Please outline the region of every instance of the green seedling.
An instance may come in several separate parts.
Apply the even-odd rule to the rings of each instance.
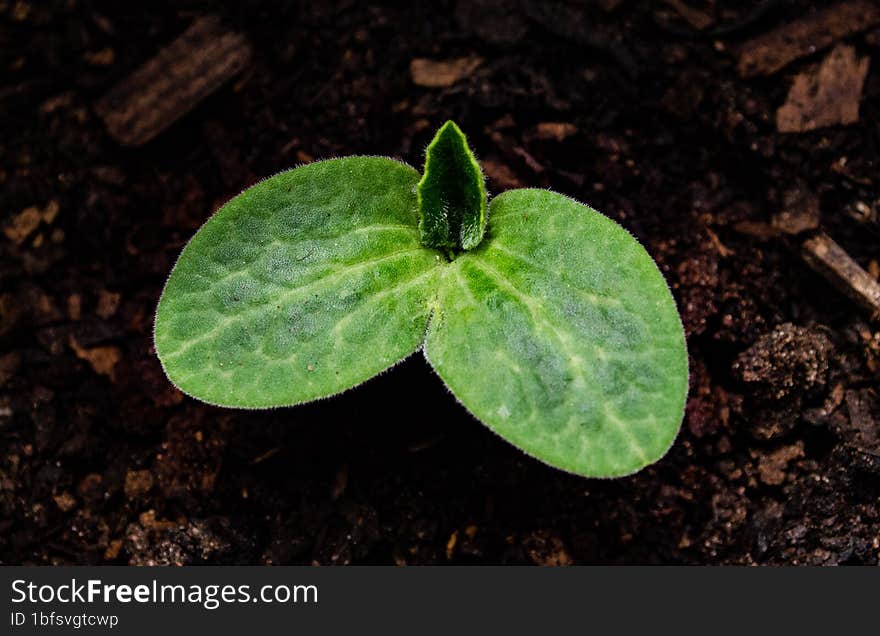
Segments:
[[[608,477],[628,475],[664,456],[680,428],[688,383],[687,353],[682,325],[667,284],[651,257],[629,233],[604,215],[563,195],[540,189],[510,190],[488,201],[483,176],[460,128],[448,121],[429,145],[423,175],[404,163],[381,157],[350,157],[316,162],[270,177],[229,201],[193,236],[174,267],[159,302],[155,326],[155,348],[168,378],[185,393],[213,405],[256,409],[290,406],[331,396],[358,385],[419,350],[456,398],[478,419],[516,447],[554,467],[585,476]]]

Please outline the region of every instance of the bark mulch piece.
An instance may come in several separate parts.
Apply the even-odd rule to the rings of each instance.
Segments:
[[[104,120],[109,132],[121,143],[128,146],[138,146],[148,142],[195,107],[200,102],[244,69],[251,59],[251,48],[246,38],[224,27],[217,17],[207,16],[198,19],[180,36],[127,78],[115,86],[95,104],[95,109]]]
[[[868,29],[880,21],[880,6],[868,0],[855,0],[840,3],[806,16],[741,44],[737,69],[742,77],[773,74],[797,59],[808,56],[833,44],[840,39]]]
[[[778,109],[776,116],[777,130],[784,133],[800,133],[828,126],[853,124],[859,120],[859,106],[861,101],[863,85],[868,72],[870,60],[867,56],[858,58],[853,47],[846,45],[837,45],[818,67],[796,75],[784,105]]]

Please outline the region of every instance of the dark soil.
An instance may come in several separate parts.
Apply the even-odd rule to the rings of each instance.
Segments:
[[[666,3],[604,0],[561,3],[508,0],[371,7],[351,1],[147,4],[61,0],[54,2],[0,2],[0,224],[13,229],[0,240],[0,562],[45,564],[248,563],[392,564],[471,563],[744,563],[877,564],[880,559],[880,335],[876,321],[804,264],[799,247],[810,232],[824,231],[875,276],[879,268],[880,31],[868,31],[842,39],[872,59],[856,124],[780,135],[773,119],[795,75],[823,59],[822,51],[769,76],[743,78],[736,72],[737,46],[823,5],[817,2],[689,0],[715,22],[700,33]],[[298,408],[253,413],[211,408],[183,396],[167,383],[151,347],[152,315],[165,278],[183,244],[218,205],[259,178],[312,158],[381,153],[421,166],[423,149],[437,126],[450,117],[460,124],[485,163],[492,192],[520,185],[549,187],[587,202],[629,227],[660,263],[680,304],[691,352],[691,392],[683,430],[668,457],[632,478],[593,481],[561,473],[521,454],[475,421],[447,393],[419,354],[344,396]],[[247,69],[146,145],[127,149],[111,138],[92,105],[203,14],[214,14],[251,41],[255,53]],[[451,87],[415,86],[408,67],[413,58],[448,59],[481,56],[484,62]],[[820,227],[801,235],[759,231],[787,204],[819,207]],[[563,140],[544,134],[546,122],[571,124]],[[24,209],[36,223],[14,232]]]

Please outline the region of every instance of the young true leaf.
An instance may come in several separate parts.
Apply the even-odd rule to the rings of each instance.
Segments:
[[[169,378],[184,392],[216,405],[257,408],[291,405],[334,394],[361,383],[416,351],[422,343],[433,299],[439,255],[419,244],[414,190],[419,173],[404,164],[384,158],[354,157],[313,163],[269,178],[226,203],[200,230],[185,248],[170,276],[159,303],[155,328],[155,347]]]
[[[445,268],[439,283],[439,311],[432,319],[424,348],[428,361],[466,408],[498,434],[531,455],[564,470],[589,476],[617,476],[631,473],[663,457],[676,435],[681,421],[688,380],[687,359],[682,327],[669,288],[649,255],[624,229],[603,215],[562,195],[542,190],[511,190],[493,199],[490,206],[490,237],[477,250],[463,254]]]
[[[564,196],[541,190],[511,190],[489,204],[489,231],[486,239],[486,196],[481,173],[459,129],[449,121],[429,146],[424,175],[389,158],[357,157],[319,162],[271,177],[231,200],[212,217],[184,249],[160,299],[155,328],[155,347],[168,377],[184,392],[216,405],[260,408],[291,405],[332,395],[362,382],[422,347],[429,363],[466,408],[506,440],[554,467],[588,476],[617,476],[630,473],[660,458],[671,445],[681,422],[688,381],[687,357],[682,327],[669,289],[649,255],[625,230],[599,213]]]
[[[448,121],[439,130],[427,149],[424,173],[418,185],[419,225],[421,241],[424,245],[447,251],[469,250],[477,246],[483,238],[486,225],[486,192],[483,174],[462,132],[455,123]]]

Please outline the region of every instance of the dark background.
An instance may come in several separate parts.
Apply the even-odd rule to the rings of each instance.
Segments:
[[[0,410],[0,563],[322,563],[875,563],[880,559],[880,406],[877,400],[880,336],[873,318],[808,267],[800,253],[804,239],[824,231],[876,277],[880,255],[877,176],[880,94],[877,26],[837,39],[870,60],[857,122],[808,132],[778,133],[775,117],[797,73],[812,73],[831,48],[804,57],[769,75],[742,77],[735,65],[752,39],[827,5],[820,2],[689,0],[707,20],[683,18],[675,3],[602,0],[567,2],[500,0],[450,3],[262,2],[239,3],[23,2],[0,1]],[[347,395],[307,406],[259,413],[216,409],[185,398],[166,382],[151,346],[152,315],[165,277],[184,243],[217,206],[257,179],[313,158],[353,154],[389,154],[421,168],[423,147],[447,117],[459,122],[484,164],[493,193],[516,186],[550,187],[593,205],[632,230],[661,265],[679,302],[691,350],[691,392],[682,433],[667,457],[633,477],[605,481],[572,477],[527,458],[468,416],[417,355]],[[94,105],[100,97],[208,13],[248,39],[254,51],[247,67],[150,142],[127,148],[109,134]],[[443,60],[474,56],[483,61],[449,86],[426,87],[415,84],[409,66],[416,57]],[[772,222],[783,211],[820,220],[799,233],[782,231]]]

